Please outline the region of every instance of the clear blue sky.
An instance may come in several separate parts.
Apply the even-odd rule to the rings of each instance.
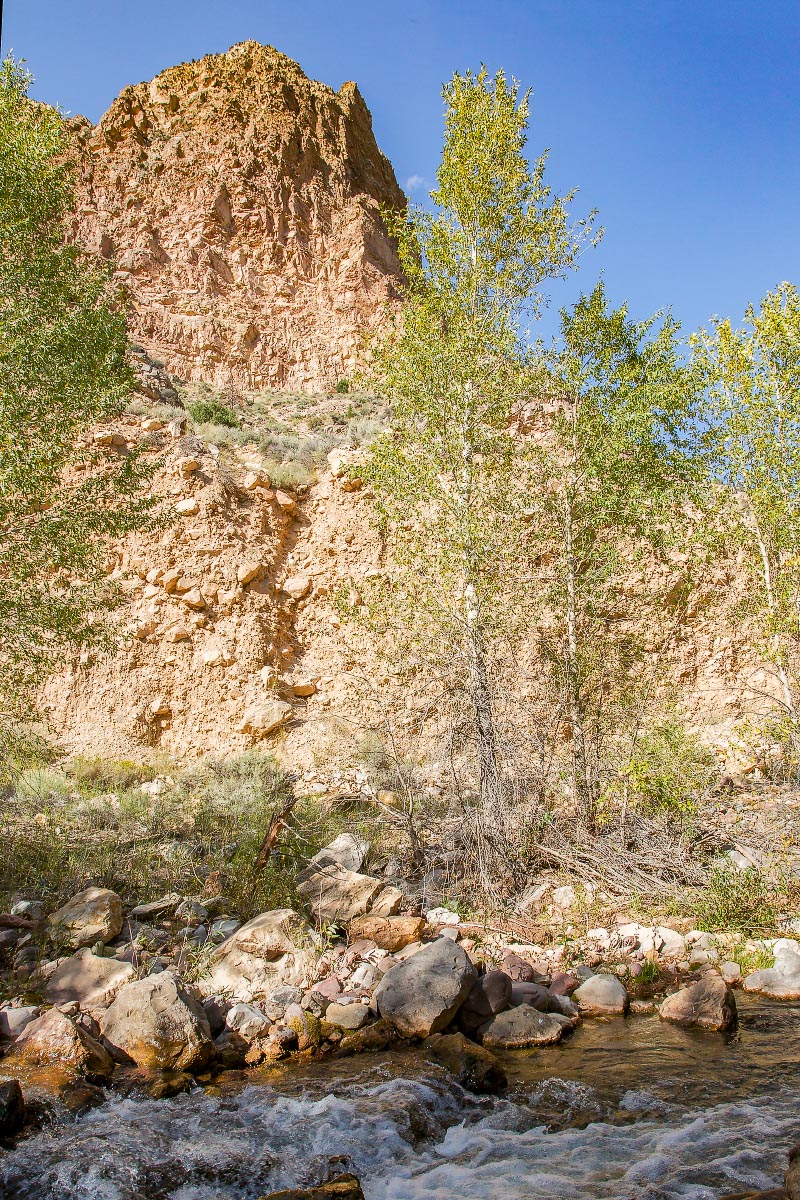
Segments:
[[[306,73],[336,88],[355,78],[372,112],[378,141],[393,163],[401,183],[434,177],[441,139],[441,82],[455,70],[481,64],[503,69],[534,89],[530,150],[551,149],[551,182],[560,189],[579,186],[578,211],[597,207],[607,232],[602,248],[584,258],[579,284],[587,290],[602,271],[612,298],[626,299],[637,317],[668,305],[687,330],[716,314],[739,317],[745,305],[785,278],[800,284],[800,0],[402,0],[338,0],[5,0],[3,47],[25,57],[37,78],[35,96],[97,120],[124,85],[150,78],[160,70],[250,38],[273,45],[299,62]],[[576,291],[575,283],[554,293],[557,304]]]

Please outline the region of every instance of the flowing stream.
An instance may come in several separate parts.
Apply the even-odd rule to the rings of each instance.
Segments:
[[[503,1097],[471,1097],[411,1051],[256,1073],[229,1085],[160,1101],[115,1097],[78,1118],[60,1118],[0,1157],[0,1195],[5,1200],[253,1200],[279,1188],[310,1184],[347,1169],[360,1177],[367,1200],[714,1200],[724,1193],[778,1185],[789,1149],[800,1137],[800,1007],[742,999],[738,1032],[729,1036],[683,1030],[652,1017],[586,1021],[561,1047],[504,1056],[510,1086]]]

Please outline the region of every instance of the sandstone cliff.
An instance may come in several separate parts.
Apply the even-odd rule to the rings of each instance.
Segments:
[[[379,214],[379,205],[402,207],[404,200],[390,164],[375,143],[369,112],[355,84],[346,82],[338,92],[307,78],[298,65],[272,48],[246,41],[221,54],[166,70],[151,82],[125,88],[96,127],[80,116],[71,121],[78,149],[80,184],[74,234],[79,241],[117,262],[117,278],[130,297],[130,335],[178,376],[224,386],[322,391],[353,370],[365,334],[380,322],[395,293],[399,265]]]

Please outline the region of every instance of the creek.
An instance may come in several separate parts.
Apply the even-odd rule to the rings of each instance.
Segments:
[[[56,1114],[49,1125],[0,1156],[0,1195],[5,1200],[252,1200],[284,1187],[314,1184],[329,1174],[350,1170],[360,1178],[367,1200],[714,1200],[724,1193],[779,1185],[789,1149],[800,1137],[800,1007],[740,997],[738,1030],[728,1036],[673,1027],[653,1016],[586,1021],[558,1048],[502,1055],[510,1086],[501,1097],[475,1097],[463,1091],[413,1050],[252,1072],[214,1087],[159,1101],[114,1097],[76,1119]]]

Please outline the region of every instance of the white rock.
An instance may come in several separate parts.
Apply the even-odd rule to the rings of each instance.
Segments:
[[[565,885],[553,890],[552,897],[552,902],[554,907],[560,911],[567,911],[574,905],[576,898],[576,893],[573,885]]]
[[[226,1017],[226,1024],[229,1029],[237,1033],[246,1041],[253,1041],[266,1035],[271,1025],[269,1018],[258,1008],[252,1005],[240,1002],[228,1010]]]
[[[27,1026],[38,1017],[40,1010],[35,1006],[28,1005],[16,1007],[0,1008],[0,1039],[13,1040],[22,1033]]]
[[[426,911],[425,916],[428,924],[432,926],[454,926],[460,924],[461,919],[458,913],[454,912],[443,907],[439,907]]]

